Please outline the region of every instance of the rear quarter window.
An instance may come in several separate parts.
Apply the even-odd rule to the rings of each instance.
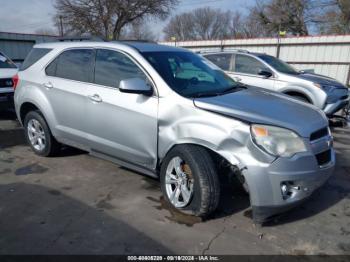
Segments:
[[[28,55],[23,63],[20,68],[20,71],[23,71],[29,68],[52,50],[53,49],[41,48],[33,48]]]

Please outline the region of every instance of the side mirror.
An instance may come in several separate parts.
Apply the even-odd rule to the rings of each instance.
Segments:
[[[127,79],[120,81],[119,88],[120,92],[126,93],[139,94],[150,96],[153,94],[153,91],[150,85],[144,80],[140,78],[129,78],[131,79]]]
[[[259,69],[258,75],[263,76],[266,78],[269,78],[273,75],[272,72],[265,70],[261,69],[260,71]]]

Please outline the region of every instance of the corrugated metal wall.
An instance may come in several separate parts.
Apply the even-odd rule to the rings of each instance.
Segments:
[[[0,32],[0,51],[4,53],[14,61],[23,61],[32,48],[36,43],[55,41],[57,38],[53,36],[47,36],[28,34],[24,34],[8,33]]]
[[[228,51],[234,49],[244,49],[253,52],[261,52],[280,57],[283,60],[291,64],[300,70],[305,69],[314,69],[316,73],[326,75],[334,78],[345,84],[350,85],[350,35],[340,35],[338,36],[322,36],[300,37],[289,37],[280,39],[280,44],[278,44],[278,38],[272,38],[245,39],[225,40],[203,41],[195,41],[177,42],[176,45],[196,51],[214,51],[223,50]],[[175,46],[175,42],[163,42],[162,44]]]

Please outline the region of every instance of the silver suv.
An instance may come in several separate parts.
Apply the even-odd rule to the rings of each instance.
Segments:
[[[229,167],[230,173],[237,177],[249,194],[255,222],[260,223],[272,215],[287,209],[305,199],[328,179],[334,169],[335,159],[327,118],[321,110],[283,95],[245,86],[234,81],[221,70],[207,60],[187,50],[149,43],[127,42],[65,42],[36,45],[27,59],[26,65],[19,73],[19,81],[15,93],[15,105],[18,118],[24,126],[27,140],[36,154],[43,156],[52,156],[64,144],[87,150],[93,155],[111,161],[154,177],[160,177],[162,191],[165,197],[173,207],[183,212],[198,216],[207,216],[217,208],[220,195],[220,183],[224,178],[223,169]]]
[[[305,102],[310,103],[323,110],[329,118],[340,110],[346,108],[349,102],[349,92],[347,87],[333,79],[328,77],[296,70],[290,65],[275,57],[261,53],[251,53],[247,51],[236,50],[238,51],[229,52],[207,53],[202,55],[218,66],[234,79],[248,85],[255,86],[272,90],[286,94]]]

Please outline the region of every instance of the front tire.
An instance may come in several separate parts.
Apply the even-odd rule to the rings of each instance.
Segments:
[[[184,213],[202,217],[206,217],[216,209],[218,205],[220,196],[220,185],[217,172],[213,161],[208,151],[200,146],[190,145],[179,145],[172,149],[165,158],[161,167],[160,175],[161,183],[161,188],[165,198],[170,204],[173,207]]]
[[[59,152],[60,146],[59,144],[52,135],[47,123],[44,118],[39,111],[31,111],[26,115],[24,120],[25,136],[28,143],[34,152],[38,155],[47,157],[48,156],[53,156]]]

